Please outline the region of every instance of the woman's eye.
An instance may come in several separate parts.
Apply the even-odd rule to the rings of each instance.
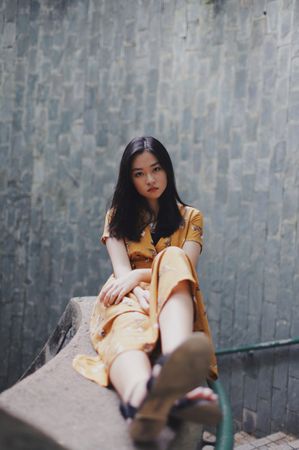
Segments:
[[[142,174],[142,172],[135,172],[134,177],[140,177]]]
[[[161,167],[160,166],[156,166],[154,169],[154,172],[157,172],[161,170]]]

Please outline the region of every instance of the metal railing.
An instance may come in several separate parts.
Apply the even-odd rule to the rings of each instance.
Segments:
[[[284,339],[265,342],[238,347],[223,349],[216,350],[216,355],[219,356],[230,354],[243,352],[250,353],[254,351],[265,350],[265,349],[274,348],[292,345],[299,344],[299,337],[295,337],[295,338]]]
[[[234,446],[233,427],[233,422],[231,409],[229,401],[225,391],[221,382],[219,380],[215,381],[209,381],[208,384],[218,396],[219,405],[222,413],[222,418],[216,429],[216,438],[215,442],[213,442],[202,440],[202,448],[206,445],[211,445],[215,447],[215,450],[232,450]]]
[[[224,389],[220,381],[218,379],[217,381],[209,382],[209,385],[214,391],[218,395],[220,407],[222,412],[222,419],[216,430],[216,438],[215,442],[202,440],[202,448],[206,445],[214,446],[216,450],[232,450],[234,445],[233,428],[233,422],[230,404]],[[251,354],[255,351],[259,351],[273,348],[277,348],[299,344],[299,337],[283,339],[236,347],[231,348],[219,349],[215,352],[218,357],[220,356],[238,353],[247,353]]]

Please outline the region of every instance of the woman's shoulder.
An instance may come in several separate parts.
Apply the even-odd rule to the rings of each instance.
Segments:
[[[114,208],[108,208],[110,209],[106,210],[105,215],[105,219],[109,221],[110,221],[112,217],[114,212]]]
[[[181,204],[179,206],[181,214],[182,214],[185,219],[190,219],[196,216],[198,216],[202,217],[202,212],[198,209],[194,207],[187,205],[186,206]]]

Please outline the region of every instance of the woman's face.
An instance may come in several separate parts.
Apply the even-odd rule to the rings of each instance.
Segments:
[[[149,201],[158,199],[162,195],[165,190],[167,186],[167,176],[165,170],[161,166],[158,160],[154,154],[146,150],[142,153],[137,155],[134,159],[132,163],[131,172],[132,180],[135,188],[140,195],[144,197]]]

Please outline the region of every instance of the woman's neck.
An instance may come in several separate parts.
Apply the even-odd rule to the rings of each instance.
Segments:
[[[159,204],[158,200],[154,199],[156,200],[148,200],[148,203],[150,208],[154,214],[156,218],[158,217],[159,209]]]

